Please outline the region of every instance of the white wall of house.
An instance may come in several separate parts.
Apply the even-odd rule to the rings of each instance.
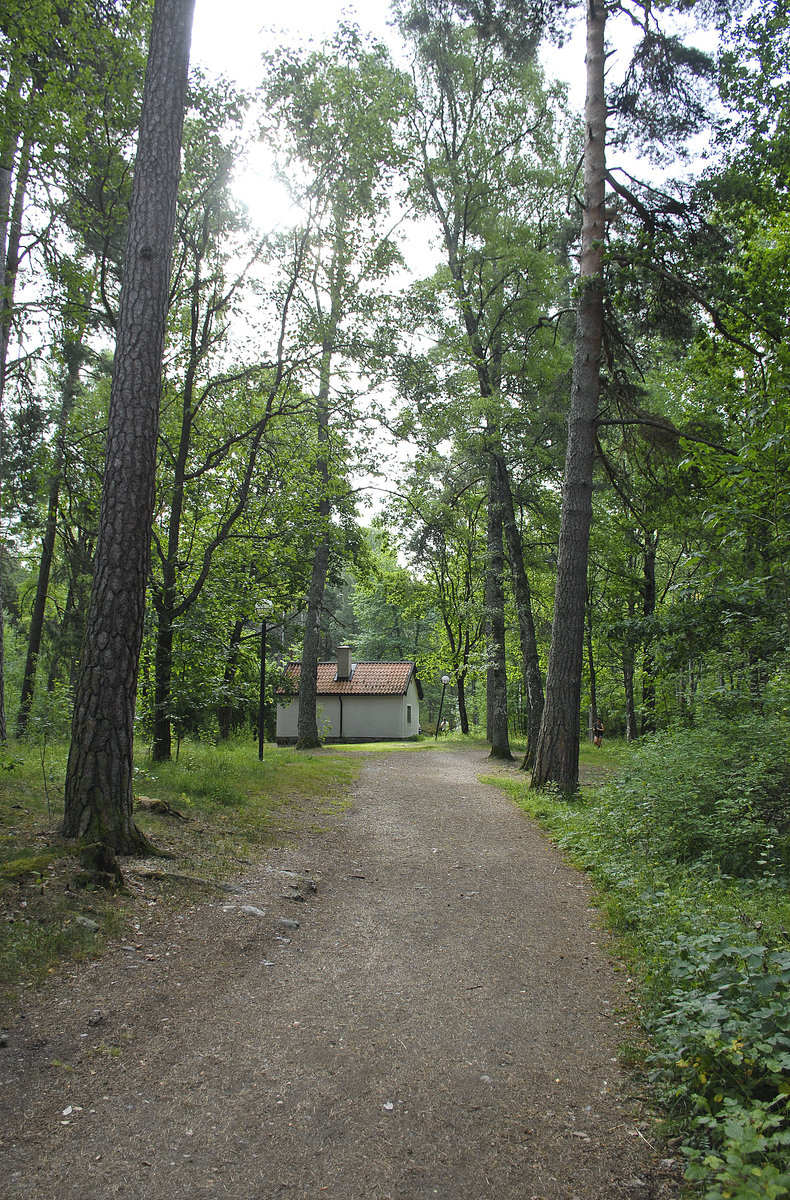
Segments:
[[[403,739],[416,736],[419,731],[419,698],[413,678],[405,695],[326,695],[318,697],[319,719],[319,731],[322,737],[349,740],[376,740]],[[297,738],[298,699],[294,698],[286,705],[277,706],[277,739],[293,739]],[[341,701],[342,705],[342,735],[341,730]]]

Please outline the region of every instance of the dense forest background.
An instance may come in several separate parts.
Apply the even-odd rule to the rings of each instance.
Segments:
[[[570,7],[555,24],[514,19],[507,5],[413,4],[398,10],[398,57],[348,24],[321,46],[270,49],[254,91],[193,74],[186,117],[165,350],[148,593],[137,703],[137,730],[162,759],[184,735],[222,739],[256,725],[260,620],[266,619],[270,702],[283,663],[302,656],[305,630],[318,624],[317,657],[349,641],[358,659],[415,658],[426,693],[424,723],[434,720],[443,673],[451,678],[450,722],[461,730],[483,729],[503,756],[514,731],[538,741],[551,639],[579,642],[580,693],[570,707],[584,734],[596,716],[629,741],[709,711],[760,713],[784,701],[790,628],[787,325],[787,7],[616,6],[629,17],[636,48],[625,72],[608,82],[604,213],[600,237],[600,382],[589,430],[591,527],[571,555],[577,575],[556,592],[563,496],[570,511],[579,272],[583,217],[591,202],[581,170],[586,126],[557,83],[547,83],[534,52],[541,36],[560,38],[585,14]],[[6,4],[0,28],[0,256],[5,264],[0,350],[5,714],[16,736],[66,735],[90,589],[104,459],[113,347],[150,16],[146,3]],[[237,199],[234,182],[261,146],[291,198],[290,219],[267,231]],[[579,589],[584,636],[557,627],[556,599]],[[712,58],[693,48],[697,25],[718,36]],[[415,245],[424,245],[425,274],[414,273]]]

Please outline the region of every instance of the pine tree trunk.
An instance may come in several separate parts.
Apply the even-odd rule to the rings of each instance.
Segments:
[[[136,691],[143,626],[153,507],[163,347],[168,297],[194,0],[155,0],[128,229],[111,394],[107,450],[92,593],[75,700],[65,794],[64,835],[130,854],[148,846],[133,822],[133,740]]]
[[[578,790],[581,687],[589,535],[592,515],[592,488],[595,446],[595,425],[599,407],[600,375],[604,320],[603,297],[603,252],[605,233],[605,169],[606,108],[604,90],[604,43],[606,10],[601,0],[587,0],[587,95],[585,108],[584,201],[580,271],[582,289],[576,331],[555,596],[555,607],[546,686],[546,698],[532,778],[533,786],[540,787],[554,781],[565,795]]]
[[[491,750],[490,758],[512,760],[509,742],[506,663],[505,652],[503,518],[502,489],[495,453],[489,454],[489,492],[487,538],[487,561],[485,591],[488,632],[489,684],[488,694]]]
[[[641,730],[643,734],[654,731],[656,727],[655,709],[656,705],[656,677],[654,657],[648,641],[643,654],[642,711]],[[647,620],[654,615],[656,606],[656,588],[655,567],[657,544],[657,536],[647,533],[643,560],[643,615]]]
[[[0,202],[5,206],[0,212],[3,236],[0,240],[1,258],[4,271],[3,293],[0,305],[0,403],[3,395],[6,378],[9,339],[13,316],[15,291],[20,262],[21,234],[29,177],[32,161],[32,143],[29,135],[25,135],[18,153],[16,177],[13,187],[13,203],[11,203],[11,170],[4,171],[0,180],[2,187]]]
[[[524,684],[527,700],[527,749],[522,767],[532,767],[544,704],[543,683],[531,599],[531,591],[524,563],[522,542],[516,519],[511,486],[506,464],[503,456],[498,456],[505,534],[512,579],[522,655]]]
[[[172,608],[161,606],[157,614],[157,628],[154,661],[154,700],[153,733],[151,754],[153,761],[163,762],[170,761],[172,754],[172,739],[171,708],[173,657],[173,621]]]
[[[592,597],[588,594],[587,602],[585,608],[585,640],[590,691],[590,707],[592,719],[591,728],[593,727],[598,716],[597,699],[597,681],[595,665],[593,642],[593,610]]]
[[[8,128],[0,146],[0,264],[5,264],[7,246],[13,175],[13,167],[19,135],[16,129]],[[0,745],[6,744],[7,736],[4,687],[5,666],[4,651],[4,606],[2,590],[3,545],[0,540]],[[7,353],[7,338],[5,328],[5,313],[0,315],[0,410],[2,405]],[[6,86],[6,114],[12,108],[11,102],[19,93],[18,81],[12,75]]]
[[[16,183],[13,183],[14,155],[19,137],[17,130],[11,130],[2,148],[3,163],[0,172],[0,263],[3,285],[0,307],[0,410],[2,406],[6,377],[8,348],[14,302],[14,294],[19,266],[22,220],[32,155],[31,136],[25,135],[17,160]],[[7,742],[7,725],[5,699],[4,608],[0,579],[0,744]],[[3,565],[3,545],[0,541],[0,573]],[[13,79],[7,84],[10,92],[13,87]]]

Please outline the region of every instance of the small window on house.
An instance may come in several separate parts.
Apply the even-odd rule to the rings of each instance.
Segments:
[[[412,723],[412,706],[407,704],[407,723]]]

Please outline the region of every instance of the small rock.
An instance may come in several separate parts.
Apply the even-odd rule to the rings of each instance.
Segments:
[[[290,918],[280,917],[277,922],[279,928],[290,930],[298,930],[300,926],[298,921]]]
[[[292,881],[288,886],[298,889],[302,889],[313,894],[317,892],[317,885],[314,879],[307,876],[291,871],[282,870],[278,873]]]
[[[266,911],[252,905],[242,905],[239,910],[240,912],[248,915],[262,917],[266,915]]]
[[[97,932],[100,927],[98,922],[90,918],[80,914],[75,917],[75,923],[83,927],[92,932]]]

